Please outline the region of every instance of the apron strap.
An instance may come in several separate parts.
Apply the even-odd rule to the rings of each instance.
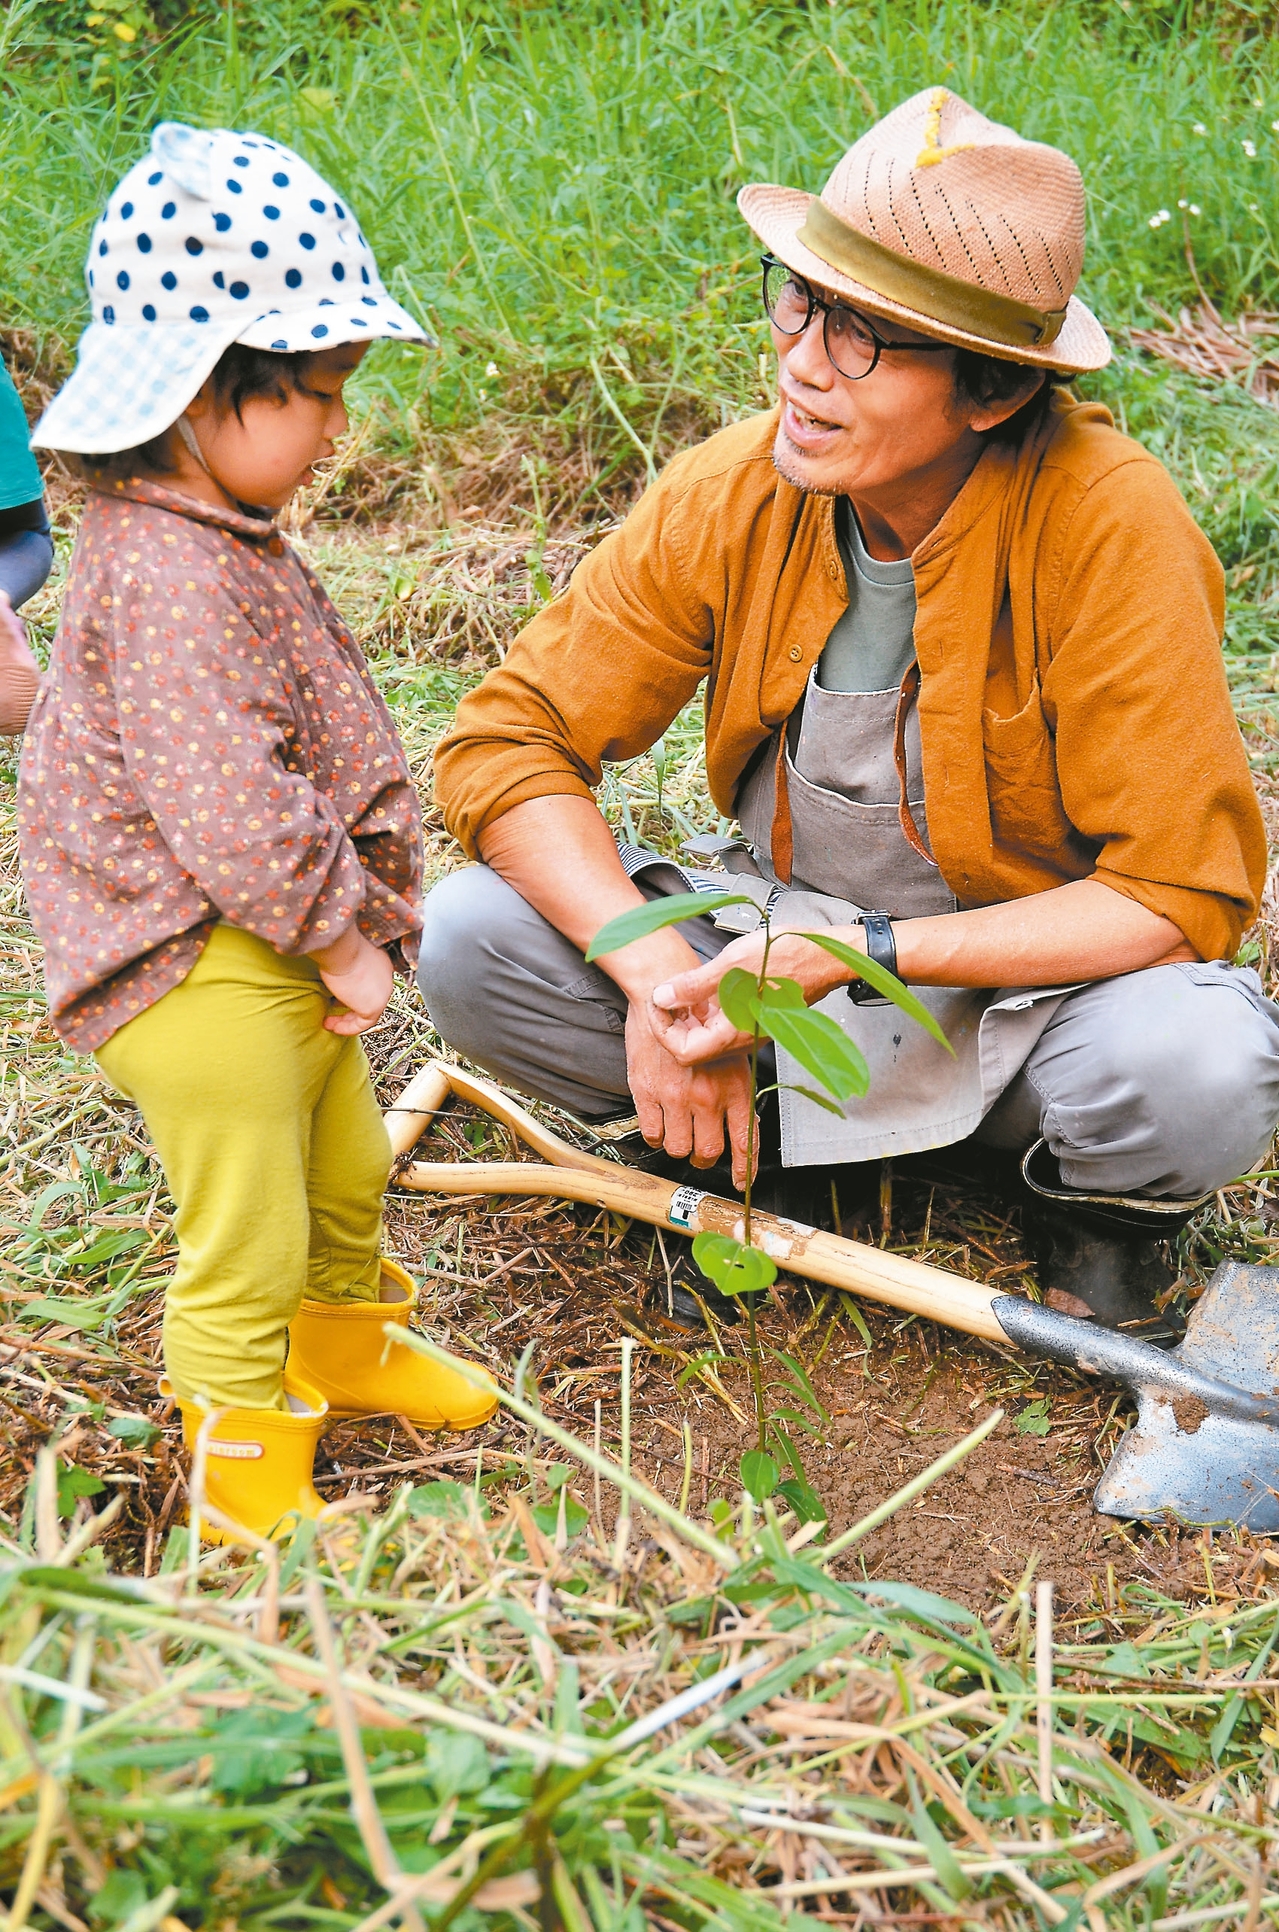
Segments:
[[[782,884],[790,886],[793,866],[793,827],[790,807],[787,771],[787,730],[784,724],[776,732],[777,745],[774,764],[775,774],[775,799],[770,841],[772,866],[776,877]]]
[[[909,802],[905,733],[910,707],[917,697],[921,684],[920,668],[916,659],[908,668],[901,683],[894,725],[894,761],[899,783],[898,817],[902,832],[912,850],[930,866],[937,868],[938,863],[926,845],[915,823]]]

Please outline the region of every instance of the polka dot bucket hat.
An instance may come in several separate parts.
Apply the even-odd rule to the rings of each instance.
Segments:
[[[419,324],[386,293],[355,216],[318,174],[289,149],[258,135],[164,123],[154,130],[149,155],[125,175],[93,232],[86,270],[93,320],[79,342],[76,369],[35,427],[33,445],[87,454],[105,454],[133,447],[166,430],[182,415],[230,343],[277,351],[310,351],[378,337],[431,341]]]

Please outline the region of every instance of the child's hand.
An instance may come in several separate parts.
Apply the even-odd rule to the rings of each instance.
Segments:
[[[0,590],[0,735],[17,735],[23,732],[36,695],[40,668],[30,649],[24,627],[4,592]]]
[[[328,1015],[323,1024],[326,1029],[342,1035],[360,1034],[375,1027],[380,1021],[393,989],[394,973],[387,952],[372,944],[353,924],[334,945],[312,954],[325,985],[344,1010]]]

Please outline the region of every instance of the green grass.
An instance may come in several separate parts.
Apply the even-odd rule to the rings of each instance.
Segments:
[[[1083,292],[1120,340],[1118,365],[1086,386],[1169,463],[1233,577],[1231,650],[1273,653],[1279,434],[1274,416],[1234,391],[1209,393],[1124,351],[1124,328],[1197,299],[1196,279],[1225,312],[1279,304],[1279,25],[1275,6],[1102,4],[1095,0],[764,5],[758,0],[577,0],[577,4],[345,0],[125,8],[94,30],[69,0],[16,0],[0,21],[0,322],[34,330],[62,359],[86,318],[82,274],[88,232],[107,194],[162,117],[260,129],[295,146],[350,194],[391,288],[437,330],[439,351],[384,345],[354,385],[381,478],[371,494],[430,506],[445,470],[462,502],[544,504],[554,523],[616,505],[675,448],[769,400],[772,384],[755,283],[757,246],[732,204],[743,181],[768,178],[816,189],[841,151],[898,98],[935,80],[1078,158],[1088,187],[1089,237]],[[108,28],[120,13],[144,29],[127,48]],[[352,484],[331,499],[338,512],[371,498]]]
[[[420,773],[457,699],[579,553],[595,517],[616,509],[670,451],[769,399],[753,242],[732,205],[741,182],[768,178],[813,188],[877,112],[934,80],[1076,155],[1089,187],[1087,296],[1117,336],[1117,362],[1086,388],[1168,463],[1229,572],[1228,665],[1259,766],[1269,764],[1279,653],[1279,417],[1232,388],[1208,389],[1136,354],[1124,331],[1208,292],[1226,312],[1279,304],[1279,21],[1272,4],[1153,6],[1147,0],[768,5],[748,0],[388,0],[224,0],[106,0],[98,27],[71,0],[14,0],[0,16],[0,324],[33,330],[56,368],[86,319],[81,274],[89,226],[159,118],[261,129],[297,147],[351,197],[393,291],[436,327],[439,351],[381,347],[354,385],[366,452],[310,537],[320,570],[367,646]],[[55,1679],[88,1667],[116,1741],[78,1738],[59,1698],[10,1682],[0,1703],[0,1888],[9,1893],[37,1835],[33,1755],[56,1770],[90,1859],[55,1829],[45,1897],[100,1925],[154,1924],[156,1903],[189,1926],[353,1926],[384,1897],[349,1814],[350,1765],[287,1664],[315,1655],[299,1583],[314,1569],[352,1650],[394,1712],[397,1683],[506,1722],[595,1731],[647,1707],[717,1663],[708,1582],[679,1550],[613,1582],[583,1544],[558,1573],[556,1617],[608,1595],[608,1642],[554,1624],[560,1694],[534,1670],[527,1639],[541,1580],[506,1523],[347,1517],[324,1551],[297,1551],[281,1644],[248,1654],[270,1579],[265,1565],[218,1566],[181,1600],[173,1577],[74,1602],[58,1577],[102,1590],[99,1553],[55,1572],[57,1534],[36,1521],[37,1473],[22,1522],[0,1528],[0,1656]],[[1108,1896],[1087,1922],[1134,1928],[1195,1908],[1237,1923],[1267,1834],[1253,1807],[1279,1798],[1279,1751],[1270,1708],[1238,1679],[1273,1680],[1274,1608],[1263,1567],[1241,1596],[1184,1611],[1151,1592],[1109,1597],[1110,1618],[1061,1634],[1054,1830],[1105,1832],[1105,1851],[1028,1862],[1073,1911],[1089,1884],[1163,1847],[1176,1856]],[[59,1317],[76,1344],[144,1346],[172,1245],[158,1174],[127,1115],[43,1027],[36,958],[6,848],[0,1110],[14,1155],[6,1340],[25,1340]],[[1000,1840],[1038,1836],[1028,1599],[999,1628],[997,1664],[958,1668],[953,1638],[904,1604],[851,1625],[838,1670],[797,1681],[812,1701],[862,1674],[857,1720],[889,1725],[911,1699],[995,1686],[992,1708],[911,1733],[930,1768],[953,1778]],[[690,1810],[681,1786],[634,1825],[615,1784],[589,1785],[561,1840],[598,1931],[634,1932],[664,1831],[690,1833],[689,1861],[730,1878],[735,1891],[647,1898],[685,1924],[773,1924],[765,1886],[788,1869],[770,1849],[756,1873],[734,1861],[761,1841],[722,1804],[707,1823],[705,1776]],[[401,1730],[365,1729],[364,1746],[397,1857],[425,1863],[530,1796],[522,1758],[491,1750],[485,1780],[429,1843],[447,1807],[422,1765],[453,1736],[414,1714]],[[603,801],[618,826],[660,846],[706,815],[696,714],[687,712],[660,753],[611,774]],[[963,1834],[902,1760],[873,1794],[890,1837],[918,1836],[940,1873]],[[858,1824],[874,1753],[821,1740],[807,1793],[837,1823]],[[796,1595],[742,1532],[767,1638],[836,1614]],[[1195,1266],[1223,1250],[1270,1258],[1270,1233],[1248,1201],[1196,1232]],[[727,1785],[783,1765],[769,1712],[749,1710],[761,1767],[743,1731],[715,1743]],[[1003,1878],[980,1876],[970,1920],[1021,1928],[1046,1922]],[[72,1422],[103,1371],[86,1360],[86,1383],[50,1387]],[[405,996],[393,1022],[411,1059],[423,1040],[421,1011]],[[614,1677],[616,1645],[661,1658],[651,1678]],[[12,762],[0,745],[0,840],[12,845]],[[29,611],[43,646],[57,621],[56,581]],[[960,1904],[930,1881],[897,1909]],[[490,1688],[456,1670],[455,1627]],[[355,1567],[372,1592],[367,1606],[343,1602]],[[206,1669],[191,1703],[169,1672]],[[445,839],[431,822],[431,867],[449,862]],[[1131,1688],[1134,1644],[1151,1679]],[[270,1760],[278,1730],[296,1759]]]
[[[917,87],[942,81],[1031,136],[1062,144],[1080,161],[1089,189],[1089,248],[1083,292],[1116,327],[1195,297],[1187,237],[1203,284],[1227,310],[1279,300],[1279,44],[1273,5],[1168,8],[1027,0],[1015,5],[924,3],[765,5],[756,0],[582,0],[570,5],[287,0],[217,7],[208,0],[113,55],[65,0],[16,0],[0,27],[0,172],[8,187],[0,217],[0,300],[6,320],[72,339],[85,317],[81,276],[88,231],[108,192],[161,117],[260,129],[294,145],[349,193],[394,290],[440,329],[441,352],[384,351],[362,386],[397,406],[392,440],[411,445],[423,429],[550,414],[586,438],[595,481],[624,461],[762,401],[755,242],[732,206],[742,182],[770,178],[816,189],[839,154],[880,114]],[[1176,218],[1152,230],[1161,207]]]

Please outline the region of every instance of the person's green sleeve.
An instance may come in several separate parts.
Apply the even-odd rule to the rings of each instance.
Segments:
[[[0,510],[33,501],[43,494],[43,484],[36,460],[29,446],[29,429],[23,407],[6,367],[0,360]]]

